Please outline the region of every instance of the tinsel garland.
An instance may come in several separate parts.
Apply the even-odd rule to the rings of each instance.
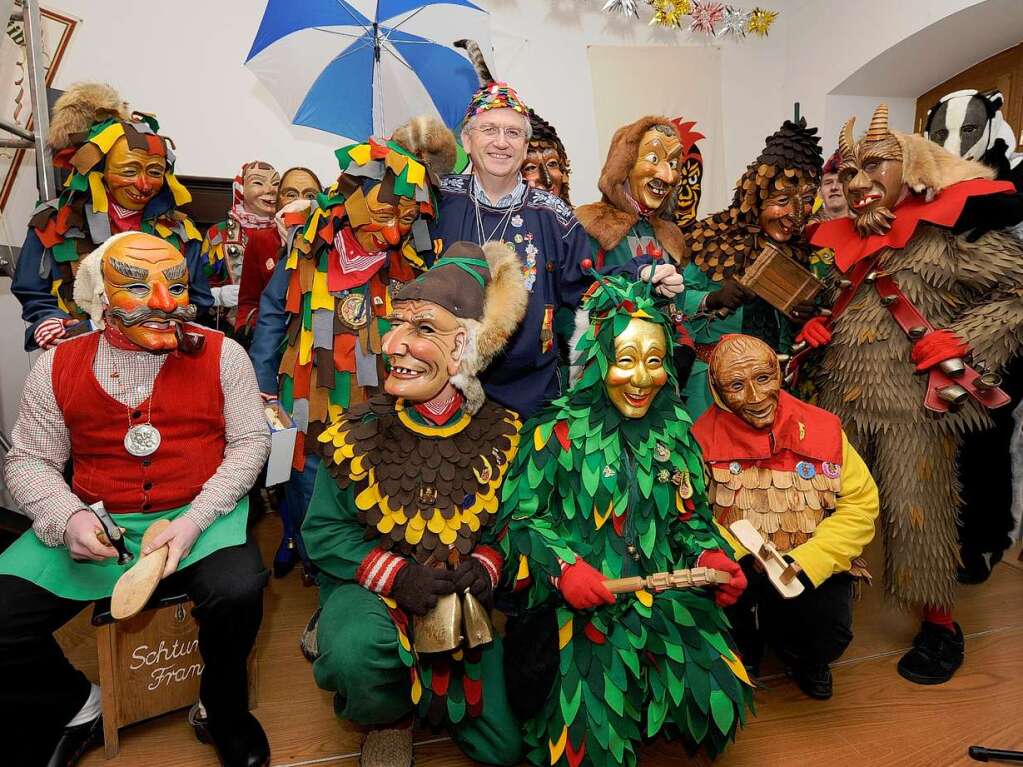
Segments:
[[[770,27],[778,16],[778,12],[757,7],[751,10],[708,0],[641,0],[654,11],[649,24],[670,29],[682,29],[684,18],[689,17],[688,31],[714,37],[729,37],[738,40],[750,35],[766,37]],[[639,19],[639,0],[607,0],[601,8],[604,13]]]

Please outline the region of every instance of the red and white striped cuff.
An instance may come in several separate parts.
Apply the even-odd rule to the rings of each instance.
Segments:
[[[36,327],[33,334],[34,339],[36,343],[40,348],[44,348],[50,344],[56,339],[63,335],[65,331],[65,325],[60,317],[50,317],[40,322]]]
[[[471,554],[471,556],[479,561],[487,571],[495,588],[499,584],[501,570],[504,562],[503,556],[496,550],[491,547],[484,545],[477,545]]]
[[[408,563],[405,558],[379,548],[374,548],[364,559],[356,571],[356,581],[365,588],[387,597],[390,593],[397,575]]]

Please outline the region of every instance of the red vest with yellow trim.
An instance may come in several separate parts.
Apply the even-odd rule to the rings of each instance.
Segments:
[[[715,404],[695,422],[693,433],[701,447],[708,470],[708,499],[712,504],[716,520],[724,527],[739,519],[747,519],[783,553],[807,541],[824,518],[834,511],[841,487],[842,435],[841,421],[833,414],[803,402],[782,390],[774,423],[770,429],[755,429],[736,415]]]
[[[220,365],[223,334],[189,324],[189,332],[203,334],[206,343],[197,355],[169,354],[154,383],[152,396],[132,409],[119,402],[103,389],[92,370],[100,338],[99,331],[66,341],[57,347],[52,368],[52,387],[69,432],[74,470],[72,489],[87,504],[102,500],[110,513],[159,512],[189,504],[223,461],[226,439]],[[157,452],[145,457],[132,456],[125,448],[124,438],[129,426],[148,422],[159,430],[162,440]]]

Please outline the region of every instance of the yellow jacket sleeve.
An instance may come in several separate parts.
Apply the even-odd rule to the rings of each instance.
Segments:
[[[798,563],[815,587],[834,574],[847,571],[852,560],[859,556],[873,538],[875,531],[875,521],[879,512],[878,489],[863,460],[849,443],[843,431],[842,440],[843,459],[841,475],[841,490],[837,498],[836,510],[819,524],[810,540],[787,553]]]

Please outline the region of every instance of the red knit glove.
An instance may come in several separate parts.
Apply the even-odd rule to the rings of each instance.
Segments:
[[[921,373],[928,370],[944,361],[961,357],[968,353],[970,349],[969,345],[950,330],[937,330],[926,334],[914,344],[911,354],[912,361],[916,363],[916,371]]]
[[[711,568],[731,574],[731,581],[726,584],[719,584],[716,589],[715,598],[717,605],[723,608],[735,604],[747,586],[747,580],[740,565],[720,549],[709,549],[700,554],[697,560],[697,566]]]
[[[796,338],[797,343],[805,342],[809,344],[811,348],[818,348],[827,344],[831,341],[832,335],[825,318],[820,316],[816,316],[807,321]]]
[[[566,601],[575,609],[579,610],[596,608],[604,604],[614,604],[615,596],[608,590],[604,584],[605,579],[604,575],[580,558],[573,564],[565,567],[559,582],[559,588]]]

